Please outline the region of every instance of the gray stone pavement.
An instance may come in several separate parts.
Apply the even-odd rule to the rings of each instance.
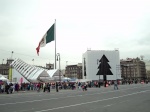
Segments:
[[[119,86],[119,90],[115,90],[114,91],[113,86],[105,88],[104,87],[98,88],[89,88],[88,91],[76,90],[60,90],[60,92],[55,92],[55,90],[52,90],[51,93],[47,93],[39,92],[41,93],[33,92],[29,92],[10,94],[0,95],[0,112],[71,112],[69,111],[76,112],[121,112],[149,112],[150,110],[149,106],[150,104],[150,96],[149,98],[150,90],[150,84],[138,84],[136,85],[123,85]]]

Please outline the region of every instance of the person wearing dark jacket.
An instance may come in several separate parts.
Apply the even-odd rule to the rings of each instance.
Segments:
[[[51,84],[49,83],[48,82],[47,87],[48,92],[50,92],[50,90]]]
[[[58,92],[58,83],[56,81],[56,92]]]
[[[12,95],[13,89],[13,84],[11,82],[9,85],[9,91]]]
[[[101,86],[101,82],[99,80],[98,85],[100,89]]]
[[[15,91],[17,91],[18,93],[19,89],[19,84],[17,82],[15,85]]]
[[[5,90],[8,95],[9,93],[9,88],[10,88],[9,84],[6,83]]]

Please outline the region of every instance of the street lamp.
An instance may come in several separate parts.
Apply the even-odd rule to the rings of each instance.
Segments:
[[[55,60],[59,61],[59,80],[61,83],[61,79],[60,68],[60,53],[56,53],[58,54],[56,55],[57,59]]]

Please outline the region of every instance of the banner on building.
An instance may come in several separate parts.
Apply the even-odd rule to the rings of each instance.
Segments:
[[[9,68],[9,76],[8,77],[9,81],[12,81],[12,68]]]

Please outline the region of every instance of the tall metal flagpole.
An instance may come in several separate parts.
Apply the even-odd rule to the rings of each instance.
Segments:
[[[56,68],[56,18],[55,21],[54,32],[55,44],[55,70]]]

